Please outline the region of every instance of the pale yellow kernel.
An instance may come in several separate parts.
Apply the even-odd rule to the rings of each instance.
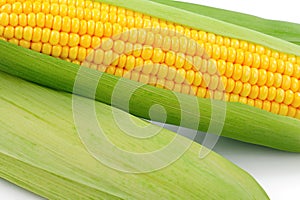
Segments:
[[[200,86],[202,82],[202,74],[199,72],[195,72],[195,75],[193,83],[194,86]]]
[[[102,64],[104,57],[104,51],[101,49],[97,49],[96,51],[95,49],[94,56],[94,63],[100,65],[98,64]]]
[[[175,79],[174,79],[176,83],[180,83],[180,84],[184,82],[186,78],[186,71],[185,70],[181,68],[182,69],[177,69],[175,77]]]
[[[174,67],[170,67],[168,68],[168,72],[166,78],[166,79],[171,80],[173,80],[175,78],[177,71],[178,70]]]
[[[113,60],[113,54],[112,50],[107,50],[109,51],[105,51],[104,55],[103,64],[106,66],[110,66],[112,64]]]

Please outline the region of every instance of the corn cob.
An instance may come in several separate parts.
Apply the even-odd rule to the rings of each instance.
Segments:
[[[79,138],[73,117],[72,102],[72,95],[48,89],[0,72],[0,109],[1,113],[0,124],[0,177],[8,180],[48,199],[194,199],[268,199],[267,195],[250,175],[220,156],[213,152],[203,159],[199,159],[198,154],[202,147],[194,142],[183,156],[165,168],[149,173],[134,174],[120,171],[100,162],[88,151]],[[176,137],[180,137],[178,146],[191,143],[191,141],[165,129],[159,129],[159,134],[152,138],[145,140],[134,140],[130,137],[124,137],[124,133],[118,127],[112,114],[112,107],[80,97],[76,97],[81,99],[87,105],[90,101],[96,106],[98,122],[103,122],[100,127],[106,131],[107,137],[117,146],[125,150],[137,152],[150,152],[161,149],[163,145],[167,144]],[[119,166],[128,167],[139,172],[141,166],[151,166],[155,163],[160,163],[165,153],[151,159],[127,160],[127,156],[120,159],[111,149],[104,149],[97,145],[96,149],[101,149],[101,156],[112,161]],[[157,127],[139,119],[132,117],[139,126],[149,126],[144,132],[149,133],[149,130]],[[85,123],[89,124],[90,119],[85,109],[80,114]],[[119,110],[114,110],[120,115],[130,115]]]
[[[189,94],[204,98],[211,98],[247,104],[273,113],[292,117],[300,119],[300,57],[290,54],[273,50],[264,46],[245,41],[195,29],[183,26],[119,7],[111,6],[107,4],[89,1],[26,1],[22,2],[12,1],[1,3],[0,25],[0,35],[9,42],[82,65],[87,58],[90,62],[84,66],[119,76],[123,76],[143,83],[147,83],[175,91]]]
[[[104,0],[100,2],[82,1],[37,2],[27,1],[17,4],[23,9],[18,11],[27,20],[19,20],[24,26],[19,26],[23,36],[26,27],[26,38],[15,38],[3,37],[3,39],[19,45],[25,47],[84,66],[145,83],[200,97],[226,100],[231,102],[227,104],[226,119],[223,129],[222,135],[244,141],[290,151],[299,151],[299,120],[293,120],[288,117],[299,118],[299,47],[275,38],[270,37],[263,34],[178,9],[165,6],[151,2],[143,1],[141,6],[137,6],[141,1],[132,0],[125,2]],[[57,89],[73,92],[73,84],[79,69],[56,60],[51,61],[53,69],[46,64],[27,65],[34,62],[34,59],[47,59],[41,55],[25,52],[26,56],[20,55],[24,51],[2,43],[7,49],[1,49],[1,62],[8,64],[2,67],[3,71],[16,75],[31,81]],[[165,91],[146,87],[140,90],[137,94],[130,104],[131,108],[130,112],[140,117],[149,118],[148,109],[155,103],[163,103],[168,113],[166,122],[180,125],[180,108],[173,95]],[[198,98],[201,113],[200,124],[189,122],[184,126],[208,132],[212,110],[210,100],[206,101]],[[10,17],[16,8],[15,1],[3,2],[1,8],[2,35],[9,34],[15,26],[7,25],[11,22]],[[104,75],[106,89],[100,87],[96,93],[96,99],[111,105],[112,89],[118,79],[114,77]],[[35,30],[44,32],[46,36],[42,42],[43,32],[38,42],[32,42],[32,35]],[[50,22],[35,20],[34,16],[39,14]],[[238,103],[235,101],[261,108],[261,110],[253,109]],[[25,64],[12,59],[13,55],[20,58],[16,60],[27,60]],[[192,119],[200,118],[196,113],[190,113]],[[73,69],[66,69],[62,66],[58,66],[55,62],[68,66]],[[126,110],[119,101],[115,106]],[[57,82],[53,83],[51,76],[57,76]],[[32,26],[28,25],[28,19],[33,19]],[[181,18],[176,17],[179,12],[183,13]],[[38,70],[40,74],[35,74],[31,70]],[[62,26],[64,21],[71,26]],[[187,97],[187,105],[192,101]],[[24,12],[23,6],[29,9]],[[62,31],[63,27],[68,33]]]

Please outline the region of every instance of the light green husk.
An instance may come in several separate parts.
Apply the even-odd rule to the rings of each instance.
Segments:
[[[295,44],[300,45],[300,24],[282,21],[272,20],[262,18],[247,14],[227,10],[196,4],[176,1],[170,0],[150,0],[158,3],[163,4],[182,9],[198,14],[206,16],[226,22],[240,26],[250,29],[278,38],[282,39]],[[272,9],[271,5],[268,9]]]
[[[121,83],[122,92],[118,93],[117,98],[114,102],[114,106],[127,111],[123,101],[132,88],[139,88],[132,93],[129,105],[130,109],[130,113],[143,118],[150,119],[149,112],[150,107],[156,104],[162,105],[168,114],[166,122],[172,124],[181,125],[181,117],[182,112],[188,114],[189,120],[183,125],[189,128],[193,128],[198,126],[198,130],[206,132],[211,122],[213,100],[207,99],[197,98],[193,96],[176,93],[182,100],[180,103],[172,91],[158,88],[111,75],[87,68],[83,68],[85,73],[82,77],[81,88],[77,94],[98,100],[99,101],[108,104],[112,103],[111,98],[114,90],[117,83]],[[287,151],[300,152],[300,120],[275,114],[253,107],[238,103],[229,102],[226,107],[218,106],[214,107],[214,113],[223,113],[226,108],[226,114],[225,121],[215,121],[223,127],[222,135],[231,138],[247,142],[266,146]],[[1,48],[0,49],[0,71],[8,73],[39,84],[48,87],[68,92],[73,92],[73,88],[80,66],[55,58],[42,54],[2,41],[0,41]],[[100,78],[96,91],[95,96],[89,94],[94,82]],[[154,119],[159,120],[162,112],[158,111]],[[193,122],[200,120],[199,125]],[[197,106],[194,103],[196,98]],[[194,109],[198,106],[199,110]],[[200,118],[197,111],[201,114]],[[191,108],[194,112],[190,112]]]
[[[183,156],[167,167],[150,173],[132,174],[118,171],[104,165],[89,154],[79,137],[73,118],[72,101],[71,94],[56,91],[39,86],[1,72],[0,73],[0,110],[1,114],[0,123],[0,177],[8,180],[48,199],[192,199],[268,199],[266,194],[251,176],[233,164],[213,152],[203,159],[198,157],[201,146],[194,142]],[[112,115],[112,107],[98,102],[94,102],[97,113],[97,119],[101,124],[101,128],[106,131],[107,136],[121,148],[143,152],[149,152],[162,148],[161,144],[168,144],[177,134],[162,128],[157,136],[144,140],[135,140],[131,137],[124,137],[122,132],[117,126]],[[115,153],[108,151],[101,151],[101,155],[116,162],[121,162],[127,159],[117,161]],[[132,117],[139,126],[149,125],[145,132],[155,126],[136,118]],[[143,165],[152,165],[154,160],[143,160]],[[130,162],[133,169],[141,163],[134,160]],[[93,101],[82,97],[78,97],[85,103]],[[183,143],[190,140],[177,135]],[[117,114],[130,115],[122,111],[116,110]],[[85,116],[90,116],[83,111],[80,115]]]

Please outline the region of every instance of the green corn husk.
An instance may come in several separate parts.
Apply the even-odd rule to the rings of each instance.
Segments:
[[[265,19],[251,15],[232,11],[212,7],[196,4],[183,2],[170,0],[150,0],[152,1],[174,7],[186,10],[194,13],[199,14],[206,16],[226,22],[261,32],[274,37],[282,39],[295,44],[300,45],[300,24],[282,21]]]
[[[72,108],[72,94],[51,90],[0,72],[0,110],[1,114],[0,123],[0,177],[8,180],[48,199],[231,199],[268,199],[266,194],[250,175],[217,154],[212,152],[202,159],[199,158],[199,152],[203,147],[196,143],[192,143],[189,149],[179,158],[162,169],[147,173],[134,174],[118,171],[103,164],[88,152],[80,139],[73,117],[75,111]],[[120,147],[128,151],[143,152],[150,152],[161,148],[175,137],[180,137],[176,149],[190,140],[165,129],[160,129],[159,134],[146,140],[136,140],[131,137],[122,136],[126,133],[119,129],[112,115],[112,107],[83,97],[76,96],[84,105],[90,103],[94,104],[98,121],[101,122],[101,128],[106,131],[106,136]],[[129,161],[127,157],[119,159],[113,150],[102,148],[101,156],[119,166],[123,165],[139,172],[140,167],[152,165],[156,162],[161,162],[161,157],[153,157],[152,159],[136,160]],[[138,126],[148,126],[145,133],[152,129],[157,127],[137,118],[132,117]],[[85,110],[81,110],[80,115],[85,124],[90,122],[90,115]],[[129,116],[129,114],[115,109],[116,115]],[[98,150],[101,146],[89,146]],[[94,138],[89,138],[92,145]]]
[[[197,98],[189,95],[178,94],[171,91],[154,87],[111,75],[87,68],[82,67],[83,73],[81,76],[82,81],[79,86],[80,90],[74,91],[74,84],[80,68],[80,66],[55,58],[42,54],[2,41],[0,41],[1,48],[0,49],[0,71],[8,73],[39,84],[48,87],[68,92],[73,92],[90,98],[94,98],[99,101],[108,104],[112,104],[112,96],[117,84],[120,83],[121,92],[117,94],[113,105],[118,108],[122,109],[142,118],[150,119],[149,110],[153,105],[159,104],[163,106],[167,114],[166,122],[171,124],[182,125],[188,128],[195,128],[201,131],[216,134],[215,130],[210,131],[209,127],[212,122],[218,128],[223,128],[222,135],[231,138],[251,143],[262,145],[287,151],[300,152],[300,120],[275,114],[253,107],[237,103],[229,102],[226,106],[218,105],[218,101],[212,101],[208,99]],[[136,89],[131,96],[128,110],[124,101],[133,88]],[[161,120],[160,116],[165,112],[158,110],[152,119],[157,121]],[[88,92],[95,86],[95,80],[97,85],[94,96]],[[182,119],[186,114],[185,124],[181,123]],[[178,97],[182,100],[179,102]]]

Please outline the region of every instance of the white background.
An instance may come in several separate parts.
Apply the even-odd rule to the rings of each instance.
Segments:
[[[283,152],[271,149],[243,143],[224,138],[221,138],[215,147],[214,150],[242,168],[247,171],[261,184],[272,200],[300,200],[300,154]],[[296,5],[296,1],[290,0],[279,1],[263,0],[251,0],[246,1],[234,0],[186,0],[186,2],[191,2],[232,10],[238,11],[266,18],[288,21],[300,23],[299,7]],[[36,200],[41,198],[14,185],[0,178],[0,200]]]

